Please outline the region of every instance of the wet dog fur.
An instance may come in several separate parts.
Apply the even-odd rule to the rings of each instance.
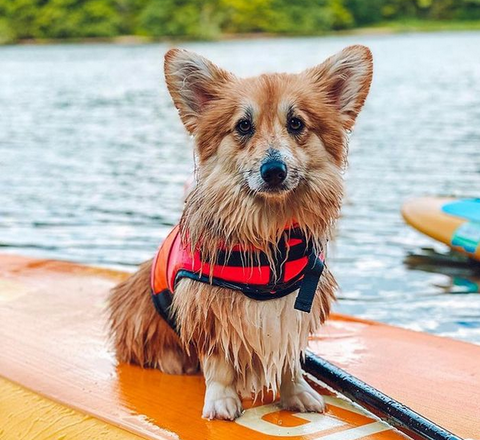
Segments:
[[[319,251],[324,248],[339,215],[343,192],[342,173],[346,164],[347,138],[366,99],[372,78],[372,57],[368,47],[350,46],[317,66],[296,74],[269,74],[243,79],[218,67],[203,57],[185,50],[173,49],[165,55],[165,78],[173,101],[188,132],[194,136],[197,166],[194,186],[187,198],[180,223],[183,240],[188,235],[192,249],[199,249],[213,262],[220,244],[228,248],[239,244],[256,248],[270,255],[273,244],[278,243],[286,226],[295,221]],[[336,281],[326,268],[318,286],[311,313],[294,310],[295,293],[270,301],[257,301],[231,290],[183,279],[178,284],[173,298],[172,311],[176,317],[180,331],[178,336],[155,310],[150,295],[150,274],[152,261],[147,261],[135,274],[112,290],[108,308],[113,342],[118,360],[160,370],[170,374],[187,374],[202,370],[207,385],[203,417],[233,420],[242,413],[240,395],[262,395],[265,388],[279,394],[283,408],[299,411],[324,411],[323,399],[303,379],[300,363],[310,333],[316,332],[327,317],[335,295]],[[271,186],[262,178],[261,165],[272,160],[285,164],[287,173],[280,185]]]

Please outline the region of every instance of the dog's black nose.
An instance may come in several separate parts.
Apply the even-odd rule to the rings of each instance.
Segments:
[[[261,165],[260,170],[261,176],[266,183],[270,185],[275,186],[281,184],[285,179],[287,175],[287,168],[285,163],[281,161],[275,160],[270,160]]]

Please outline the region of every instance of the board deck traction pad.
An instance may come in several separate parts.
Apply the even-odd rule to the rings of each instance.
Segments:
[[[315,381],[312,385],[326,396],[327,414],[296,414],[281,410],[276,402],[254,403],[244,400],[245,414],[235,422],[207,421],[200,417],[204,393],[203,377],[199,376],[172,376],[130,365],[116,365],[112,352],[106,343],[104,315],[105,300],[109,289],[127,275],[123,273],[62,262],[0,255],[0,333],[2,340],[0,356],[0,439],[16,426],[27,426],[38,439],[51,438],[35,432],[35,420],[48,403],[52,422],[63,418],[53,416],[69,411],[83,416],[77,426],[80,433],[94,419],[99,425],[104,439],[148,439],[212,439],[275,438],[340,440],[405,438],[403,435]],[[428,418],[463,437],[479,440],[480,391],[465,378],[480,377],[480,347],[370,322],[335,315],[310,342],[310,349],[411,407]],[[23,411],[11,413],[14,399],[35,400],[36,404],[22,405]],[[409,351],[412,359],[401,372],[397,370],[399,351],[402,360]],[[436,362],[436,377],[424,370]],[[457,362],[446,362],[444,352],[449,353]],[[441,395],[454,396],[448,401],[439,404]],[[65,439],[77,438],[70,434]]]
[[[442,211],[453,216],[461,217],[469,221],[474,222],[480,223],[480,198],[476,198],[474,199],[463,199],[455,200],[451,202],[447,203],[442,207]]]

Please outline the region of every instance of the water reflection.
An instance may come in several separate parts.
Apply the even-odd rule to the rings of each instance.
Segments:
[[[439,273],[447,276],[448,279],[436,285],[442,293],[451,294],[475,294],[480,293],[480,263],[454,251],[439,252],[432,248],[421,248],[420,252],[407,255],[404,262],[410,270],[418,270],[430,273]]]

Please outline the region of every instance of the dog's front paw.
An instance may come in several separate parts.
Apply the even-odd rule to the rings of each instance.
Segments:
[[[210,420],[214,419],[229,420],[234,420],[242,414],[243,410],[241,402],[236,391],[232,387],[214,386],[210,385],[206,394],[202,417]]]
[[[299,381],[290,383],[281,389],[281,400],[280,402],[282,407],[287,410],[302,412],[324,412],[325,408],[325,404],[321,395],[319,394],[303,379]]]

